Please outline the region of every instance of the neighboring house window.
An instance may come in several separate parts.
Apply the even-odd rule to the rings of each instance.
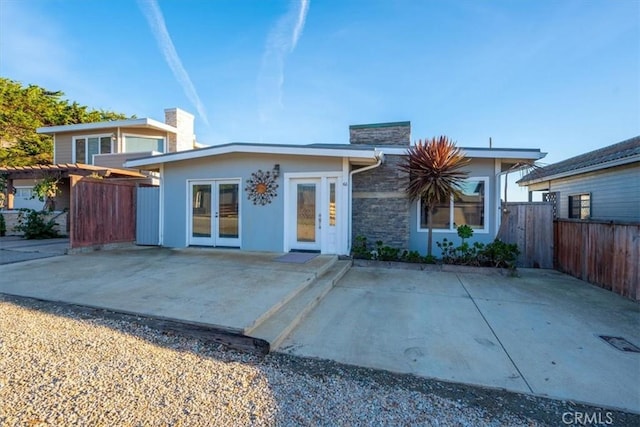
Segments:
[[[33,196],[33,187],[15,187],[14,190],[15,191],[14,195],[16,198],[29,199]]]
[[[105,136],[97,135],[99,136],[86,136],[73,138],[74,140],[74,162],[76,163],[93,164],[93,155],[100,154],[107,154],[112,152],[112,148],[111,145],[112,139],[111,135]]]
[[[584,194],[572,195],[568,197],[569,201],[569,218],[580,219],[589,219],[591,216],[591,207],[590,194],[586,193]]]
[[[460,195],[451,198],[450,202],[437,205],[434,211],[433,218],[433,229],[441,231],[455,231],[458,226],[463,225],[467,225],[479,232],[488,231],[488,225],[486,219],[486,214],[488,211],[488,198],[486,192],[488,185],[488,178],[469,178],[463,183]],[[425,204],[420,201],[419,206],[420,224],[419,229],[425,232],[428,228],[428,210]]]
[[[164,153],[165,139],[161,137],[150,137],[130,135],[125,135],[124,140],[124,147],[123,152],[129,153],[138,152],[148,152],[152,151]]]

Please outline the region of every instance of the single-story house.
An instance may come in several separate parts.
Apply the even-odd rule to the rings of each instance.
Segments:
[[[179,248],[193,245],[239,248],[243,250],[285,252],[297,250],[336,254],[349,254],[355,238],[362,235],[372,243],[381,240],[385,245],[426,253],[427,230],[425,210],[421,203],[410,203],[404,193],[409,177],[397,167],[410,145],[411,133],[410,121],[350,126],[350,143],[297,145],[232,143],[129,160],[125,162],[125,167],[158,172],[160,187],[160,245]],[[456,226],[467,224],[475,229],[474,240],[488,242],[496,236],[500,220],[500,176],[515,165],[539,160],[545,154],[536,149],[462,148],[471,161],[467,167],[469,174],[462,196],[439,208],[435,215],[434,240],[457,238]]]
[[[640,222],[640,135],[636,137],[564,160],[533,171],[518,180],[518,185],[528,187],[530,201],[534,192],[544,192],[543,198],[556,204],[556,218],[588,219],[629,222]]]

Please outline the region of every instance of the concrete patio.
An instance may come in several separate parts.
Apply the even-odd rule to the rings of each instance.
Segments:
[[[0,292],[199,324],[266,340],[273,350],[304,356],[330,359],[350,364],[575,401],[640,413],[640,353],[618,350],[599,336],[623,337],[631,343],[640,346],[640,305],[553,270],[520,270],[520,277],[509,277],[494,273],[465,273],[356,267],[333,256],[318,256],[304,263],[277,262],[282,254],[241,252],[236,250],[133,248],[40,259],[0,266]]]

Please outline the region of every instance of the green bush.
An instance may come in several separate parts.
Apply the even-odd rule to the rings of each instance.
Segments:
[[[514,270],[516,267],[517,256],[521,253],[517,245],[518,244],[511,244],[505,243],[498,239],[495,239],[491,244],[486,245],[479,255],[482,265],[491,266],[499,268],[506,268]]]
[[[23,232],[26,239],[42,239],[55,238],[60,236],[58,232],[55,228],[56,225],[53,219],[46,220],[48,212],[44,211],[38,211],[31,209],[20,209],[17,221],[17,225],[13,228],[17,231]]]
[[[6,224],[4,216],[0,213],[0,237],[6,235]]]
[[[370,250],[368,248],[367,241],[366,237],[362,236],[356,236],[352,249],[352,256],[357,259],[365,259],[369,260],[373,258]]]
[[[383,261],[398,261],[399,259],[400,250],[396,248],[393,248],[387,245],[384,245],[382,241],[376,241],[376,248],[373,252],[373,259]]]

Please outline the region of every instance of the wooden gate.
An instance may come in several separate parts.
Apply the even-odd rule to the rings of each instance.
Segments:
[[[70,245],[72,249],[76,248],[101,246],[106,244],[134,242],[136,235],[136,183],[95,179],[71,175],[70,221]]]
[[[554,239],[553,228],[553,204],[544,202],[511,202],[503,206],[502,221],[497,237],[504,242],[517,244],[521,252],[518,258],[517,267],[553,268]]]
[[[155,246],[160,244],[159,230],[160,204],[159,200],[160,191],[160,187],[137,187],[137,194],[136,221],[136,245],[150,245]]]

